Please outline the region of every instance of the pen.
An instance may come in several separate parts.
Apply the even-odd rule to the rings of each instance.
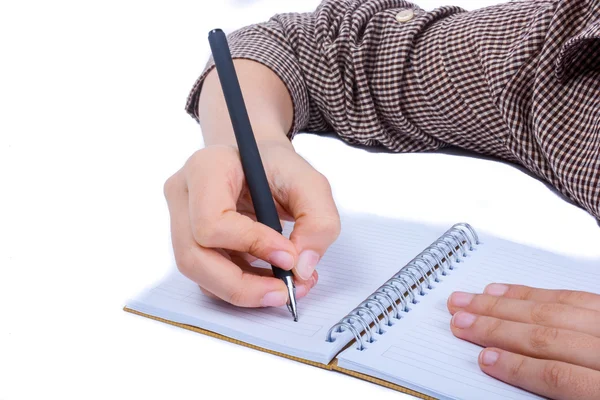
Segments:
[[[209,31],[208,39],[235,135],[240,155],[242,166],[257,218],[259,222],[281,233],[282,229],[278,214],[272,196],[269,185],[249,119],[225,34],[220,28]],[[293,280],[293,273],[271,265],[274,276],[284,281],[288,291],[288,299],[287,304],[289,311],[293,314],[294,322],[298,320],[297,306],[295,294],[295,286]]]

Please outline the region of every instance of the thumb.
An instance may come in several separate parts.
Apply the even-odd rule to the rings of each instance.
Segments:
[[[294,227],[289,239],[294,244],[299,255],[294,271],[301,279],[306,280],[310,279],[317,264],[328,248],[339,236],[341,228],[340,217],[334,201],[330,185],[326,178],[312,167],[308,167],[310,172],[299,174],[301,178],[296,177],[288,194],[288,209],[295,221]]]

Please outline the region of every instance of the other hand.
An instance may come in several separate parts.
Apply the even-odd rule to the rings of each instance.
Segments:
[[[483,372],[510,384],[553,399],[600,399],[600,294],[562,290],[547,290],[515,285],[492,284],[487,286],[483,294],[455,292],[448,298],[448,309],[453,314],[451,329],[456,337],[487,347],[479,354],[479,364]]]

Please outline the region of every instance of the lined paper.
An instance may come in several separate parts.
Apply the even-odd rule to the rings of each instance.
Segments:
[[[551,289],[569,289],[600,293],[600,260],[588,260],[567,258],[498,239],[483,237],[483,243],[468,258],[424,296],[419,297],[420,302],[416,305],[382,335],[375,335],[377,342],[367,345],[367,349],[361,352],[350,347],[337,357],[341,367],[379,377],[434,397],[452,399],[536,399],[540,397],[498,381],[482,373],[476,361],[481,347],[454,337],[449,328],[451,316],[447,310],[446,302],[452,291],[462,291],[480,293],[487,284],[495,282],[512,283]]]
[[[329,249],[318,265],[319,281],[307,296],[299,300],[299,322],[294,322],[285,306],[278,308],[239,308],[203,295],[197,285],[175,271],[168,277],[128,303],[129,308],[148,314],[181,323],[192,325],[268,349],[317,362],[328,363],[352,337],[348,332],[336,337],[336,342],[330,343],[325,341],[327,331],[396,273],[408,262],[442,234],[449,227],[430,227],[369,215],[342,215],[342,231],[340,237]],[[294,225],[287,224],[283,233],[288,237]]]

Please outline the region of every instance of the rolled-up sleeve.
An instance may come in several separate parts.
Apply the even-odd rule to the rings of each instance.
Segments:
[[[395,139],[398,131],[409,126],[401,128],[382,118],[389,106],[397,103],[405,63],[418,35],[435,21],[462,10],[456,7],[446,7],[428,14],[412,3],[400,0],[324,0],[314,12],[278,14],[267,21],[239,29],[228,36],[232,57],[248,59],[264,64],[276,73],[288,89],[294,106],[294,121],[289,137],[301,130],[314,132],[333,131],[349,142],[366,144],[395,143],[403,149],[410,149],[416,142],[409,137],[401,141]],[[211,59],[192,89],[186,105],[187,112],[197,119],[198,99],[203,80],[213,67]],[[399,24],[395,15],[404,10],[412,10],[421,17],[407,24]],[[440,142],[428,137],[426,142],[440,146]]]
[[[600,218],[600,47],[599,43],[600,7],[598,0],[554,0],[514,1],[467,12],[461,8],[449,6],[426,11],[405,0],[324,0],[314,12],[279,14],[268,20],[233,32],[228,38],[233,57],[253,60],[267,66],[277,74],[289,91],[294,106],[294,118],[289,137],[300,131],[333,132],[347,142],[382,147],[398,153],[433,150],[446,146],[455,146],[520,164],[555,187],[594,215]],[[197,119],[198,99],[203,80],[212,67],[211,60],[188,96],[186,111]]]
[[[294,48],[290,44],[281,24],[275,19],[265,23],[254,25],[240,29],[227,36],[227,38],[233,59],[248,59],[262,64],[274,71],[284,83],[292,99],[294,110],[294,119],[290,134],[292,135],[307,126],[309,112],[308,111],[309,106],[307,89],[302,71],[299,65]],[[201,76],[196,81],[187,99],[186,110],[194,119],[198,120],[198,101],[204,79],[214,67],[214,62],[211,56]],[[304,19],[305,23],[298,26],[305,26],[311,19],[311,15],[299,16],[295,19]]]

